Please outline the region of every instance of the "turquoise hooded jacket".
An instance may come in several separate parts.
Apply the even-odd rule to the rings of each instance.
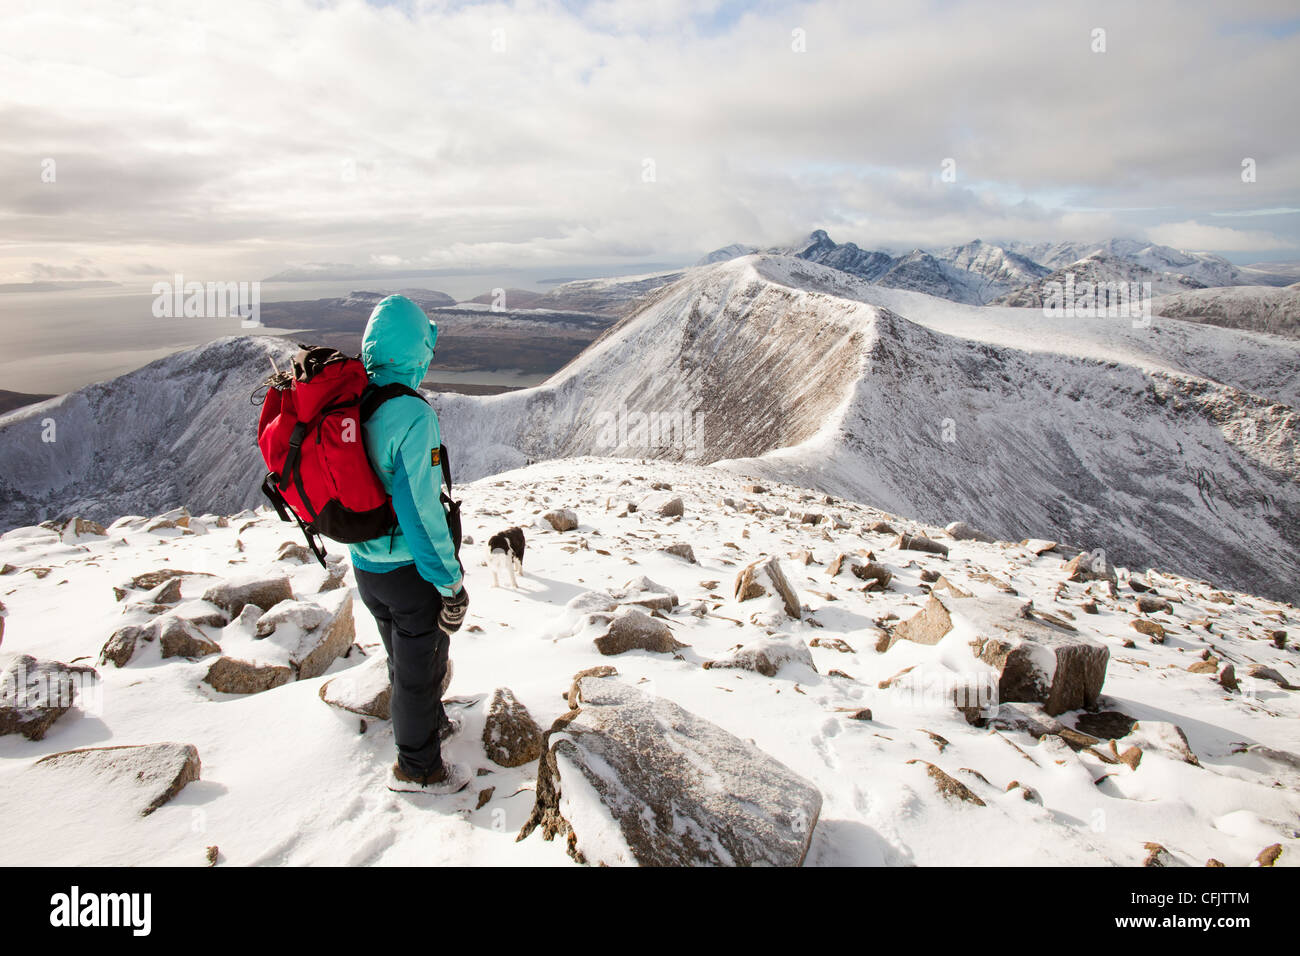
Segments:
[[[440,426],[434,410],[415,396],[399,396],[381,404],[363,428],[363,439],[369,459],[392,501],[399,525],[394,533],[349,546],[354,568],[381,574],[412,563],[424,579],[435,585],[444,596],[451,596],[461,587],[462,575],[440,496],[442,486]],[[400,383],[418,390],[432,359],[438,328],[411,299],[395,294],[382,300],[374,309],[364,331],[362,357],[372,384]]]

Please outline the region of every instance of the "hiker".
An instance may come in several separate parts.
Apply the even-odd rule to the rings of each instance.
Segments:
[[[366,454],[391,501],[399,523],[391,532],[349,547],[360,597],[374,617],[387,654],[391,688],[391,719],[398,754],[389,779],[389,789],[439,793],[457,792],[470,781],[465,769],[443,761],[440,743],[459,729],[446,715],[440,696],[448,668],[449,636],[461,627],[468,604],[462,570],[440,496],[442,476],[440,426],[433,408],[416,396],[400,395],[382,403],[362,427]],[[375,306],[364,331],[362,357],[372,385],[400,384],[417,390],[432,360],[438,330],[416,303],[402,295],[391,295]]]

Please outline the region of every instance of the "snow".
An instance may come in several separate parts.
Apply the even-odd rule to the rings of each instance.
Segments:
[[[318,697],[321,683],[353,671],[370,681],[384,653],[372,620],[356,602],[357,647],[320,677],[241,697],[216,693],[201,681],[212,660],[142,658],[122,668],[100,664],[97,691],[54,723],[42,741],[0,737],[0,858],[11,864],[204,865],[206,846],[219,846],[222,864],[442,864],[573,865],[560,840],[514,839],[532,809],[536,763],[507,771],[487,761],[480,741],[492,688],[508,686],[545,729],[568,708],[561,696],[579,669],[613,663],[626,684],[665,698],[753,744],[814,784],[825,797],[807,865],[1140,864],[1147,840],[1162,843],[1179,863],[1247,865],[1267,843],[1282,843],[1281,866],[1299,860],[1300,769],[1245,746],[1300,753],[1300,695],[1244,676],[1252,663],[1265,664],[1300,684],[1300,654],[1265,639],[1268,628],[1297,633],[1295,608],[1233,592],[1225,605],[1198,581],[1160,574],[1150,582],[1174,602],[1164,646],[1134,632],[1127,569],[1119,569],[1122,605],[1110,604],[1101,584],[1065,586],[1062,556],[1004,544],[952,540],[936,527],[843,500],[826,505],[802,488],[774,482],[763,496],[743,492],[749,480],[720,469],[678,463],[580,458],[543,463],[458,486],[473,544],[464,550],[471,603],[465,629],[452,638],[454,712],[465,721],[446,754],[479,775],[463,793],[446,797],[390,793],[383,787],[394,755],[389,723],[329,707]],[[931,567],[980,597],[999,593],[973,574],[989,572],[1111,649],[1103,705],[1147,724],[1173,723],[1186,733],[1199,768],[1151,744],[1136,771],[1019,731],[972,728],[933,688],[989,670],[972,658],[961,632],[930,648],[902,641],[876,653],[877,619],[915,614],[926,600],[919,573]],[[54,533],[24,529],[0,537],[1,597],[8,611],[0,668],[19,655],[92,665],[108,635],[143,612],[124,612],[111,587],[139,574],[172,566],[197,573],[182,579],[182,600],[195,601],[218,578],[265,573],[287,574],[299,601],[341,599],[354,585],[316,597],[326,575],[318,565],[273,560],[281,542],[296,540],[296,530],[261,510],[199,535],[125,527],[65,545]],[[26,773],[39,757],[73,748],[166,742],[195,745],[203,775],[147,818],[74,785],[33,788]],[[784,620],[779,631],[807,643],[817,669],[785,668],[776,676],[700,666],[768,636],[750,617],[764,602],[735,603],[730,591],[736,572],[765,554],[776,555],[806,610],[802,621]],[[675,637],[689,646],[678,655],[637,652],[603,658],[578,626],[586,609],[608,606],[589,592],[615,594],[642,575],[676,593],[683,604],[666,615]],[[482,543],[492,533],[561,506],[577,512],[579,528],[562,533],[531,527],[520,589],[493,588]],[[886,592],[865,592],[853,574],[826,575],[835,554],[867,547],[895,576]],[[861,530],[879,519],[950,545],[949,558],[889,548],[890,537]],[[619,508],[650,493],[652,482],[667,482],[686,505],[680,520]],[[565,792],[583,838],[613,846],[591,794]],[[1230,695],[1209,676],[1186,671],[1206,651],[1235,664],[1245,692]],[[920,762],[934,763],[986,801],[984,809],[940,796]],[[809,509],[841,515],[848,529],[798,523]],[[676,539],[692,543],[698,566],[657,550]],[[1036,791],[1042,804],[1003,790],[1013,779]],[[916,668],[895,688],[878,685],[909,665]],[[786,555],[811,550],[815,563],[805,566]],[[1102,613],[1085,615],[1078,606],[1092,596]],[[483,809],[475,809],[480,789],[496,788]],[[873,720],[849,719],[866,706]]]

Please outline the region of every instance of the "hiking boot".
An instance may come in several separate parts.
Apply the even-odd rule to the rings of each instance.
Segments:
[[[440,743],[445,742],[460,732],[463,723],[461,718],[447,715],[445,722],[439,729],[439,737]]]
[[[470,775],[464,768],[456,764],[445,763],[440,771],[422,777],[406,773],[401,767],[399,762],[395,762],[390,773],[387,786],[390,791],[401,792],[426,793],[436,795],[454,794],[465,788],[470,781]]]

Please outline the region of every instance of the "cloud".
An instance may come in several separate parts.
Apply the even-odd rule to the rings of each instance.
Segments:
[[[1206,249],[1259,252],[1292,248],[1295,243],[1283,239],[1269,232],[1253,230],[1242,230],[1226,227],[1206,225],[1190,220],[1164,224],[1146,229],[1146,235],[1151,241],[1176,248],[1193,250]]]
[[[1084,238],[1183,226],[1216,210],[1293,208],[1300,175],[1300,107],[1291,95],[1300,34],[1279,30],[1287,4],[1243,0],[1228,7],[1203,0],[1031,5],[980,1],[883,4],[822,0],[802,4],[617,0],[368,4],[353,0],[215,0],[178,10],[162,0],[77,0],[8,14],[0,43],[0,217],[20,250],[0,249],[0,271],[30,260],[84,254],[119,275],[138,262],[164,261],[188,274],[266,275],[298,262],[399,263],[433,268],[693,259],[727,242],[785,243],[823,223],[836,239],[905,248],[983,237]],[[1258,159],[1259,179],[1247,187],[1238,176],[1243,156]],[[1300,223],[1277,228],[1274,241],[1300,246]],[[1091,30],[1107,29],[1107,52],[1091,52]],[[1200,233],[1209,240],[1239,242],[1235,229]],[[957,182],[939,179],[945,158],[956,160]],[[40,177],[44,158],[58,163],[54,183]],[[791,48],[796,29],[806,40],[805,53]]]
[[[96,268],[86,260],[70,265],[62,265],[40,262],[32,262],[26,271],[28,278],[32,281],[98,279],[106,278],[106,274],[100,269]]]

